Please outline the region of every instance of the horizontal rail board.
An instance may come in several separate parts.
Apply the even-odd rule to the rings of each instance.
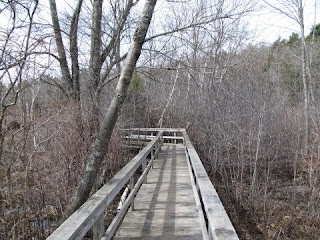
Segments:
[[[231,240],[237,240],[239,239],[233,226],[225,210],[215,189],[203,166],[201,161],[188,136],[185,131],[183,134],[187,151],[189,155],[191,164],[194,171],[197,186],[200,192],[201,197],[208,222],[208,227],[209,239],[222,240],[226,239]]]
[[[147,184],[144,183],[135,199],[134,211],[129,211],[123,221],[114,239],[118,240],[125,239],[166,239],[203,240],[200,222],[190,178],[190,174],[184,147],[182,144],[164,144],[158,156],[154,162],[154,166],[150,171],[148,175]]]
[[[147,167],[139,178],[137,182],[131,191],[129,195],[123,204],[122,208],[118,214],[116,216],[105,233],[105,234],[101,240],[107,240],[111,239],[118,226],[130,205],[132,200],[133,200],[138,191],[146,177],[152,165],[152,163],[154,160],[154,158],[152,158],[148,164]]]
[[[194,179],[194,177],[190,160],[187,150],[188,149],[185,149],[185,153],[187,158],[187,162],[189,170],[190,177],[191,179],[191,183],[195,198],[197,208],[200,219],[200,222],[203,236],[203,240],[208,240],[209,238],[205,220],[203,211],[200,200],[198,192]]]
[[[133,141],[132,145],[142,144],[137,148],[141,148],[146,145],[139,153],[108,182],[93,195],[75,212],[61,225],[50,235],[48,239],[82,239],[86,234],[90,228],[94,228],[96,236],[100,236],[104,233],[103,239],[110,239],[117,228],[126,211],[130,205],[134,207],[133,203],[135,196],[139,190],[146,175],[153,164],[153,161],[159,151],[162,144],[165,139],[171,139],[176,144],[178,139],[183,141],[186,154],[189,172],[189,177],[191,177],[191,186],[196,199],[195,202],[201,220],[199,223],[202,229],[203,239],[208,239],[223,240],[221,239],[235,240],[239,239],[233,226],[207,173],[196,151],[191,142],[185,129],[177,128],[135,128],[126,130],[136,134],[123,137]],[[131,191],[124,203],[123,208],[117,215],[105,233],[104,231],[103,220],[104,211],[125,186],[130,181]],[[134,174],[141,165],[144,171],[135,185],[132,177]],[[151,160],[147,166],[146,158],[151,152]],[[162,136],[166,132],[173,136]],[[150,136],[156,132],[157,136]]]
[[[164,132],[160,131],[157,136],[144,148],[124,167],[109,181],[94,194],[77,210],[63,223],[47,238],[50,240],[77,239],[81,239],[93,225],[103,212],[129,180],[142,163],[142,162],[149,154],[153,149],[157,142],[161,140],[160,136],[161,137]]]
[[[143,135],[131,135],[129,136],[124,136],[125,139],[142,140],[151,140],[157,136]],[[185,138],[178,136],[163,136],[162,138],[165,139],[182,140]]]
[[[144,146],[148,143],[146,142],[144,143],[143,143],[139,145],[121,145],[121,147],[127,148],[140,149],[144,148]]]
[[[166,132],[179,132],[184,133],[182,132],[186,130],[183,128],[130,128],[128,129],[123,129],[126,131],[132,131],[149,132],[157,132],[161,131]]]

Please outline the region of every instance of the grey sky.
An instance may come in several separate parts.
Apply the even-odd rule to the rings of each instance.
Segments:
[[[288,38],[293,31],[299,33],[300,29],[298,24],[289,18],[283,15],[276,13],[272,12],[270,8],[265,7],[261,7],[260,11],[252,13],[247,19],[249,26],[250,30],[256,33],[254,41],[259,42],[266,42],[271,43],[278,39],[279,35],[282,38]],[[304,0],[305,34],[309,34],[311,28],[314,24],[315,12],[315,0]],[[320,1],[316,0],[317,2],[317,15],[319,16],[320,11],[319,9],[320,5]],[[279,0],[268,0],[269,4],[277,3]],[[319,17],[316,17],[316,23],[319,23],[320,19]],[[263,4],[263,0],[259,0],[260,4]]]
[[[266,7],[261,6],[261,10],[254,12],[244,19],[248,22],[248,27],[254,37],[252,38],[253,43],[257,43],[262,42],[271,43],[278,39],[279,35],[282,38],[288,38],[292,32],[299,32],[299,27],[297,23],[287,17],[273,12]],[[311,28],[314,23],[315,9],[315,1],[317,1],[317,12],[320,12],[319,8],[320,4],[320,0],[304,0],[305,10],[305,34],[309,33]],[[57,0],[58,8],[63,9],[67,2],[64,0]],[[164,4],[164,0],[159,0],[156,8],[161,11]],[[269,4],[273,4],[280,0],[268,0]],[[257,0],[258,6],[263,5],[263,0]],[[144,0],[140,0],[139,5],[142,8]],[[316,18],[317,22],[320,21],[320,18]],[[67,9],[69,7],[65,7]]]

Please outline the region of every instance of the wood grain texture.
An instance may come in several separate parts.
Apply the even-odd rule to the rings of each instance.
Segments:
[[[199,193],[196,186],[193,172],[188,153],[186,148],[185,151],[185,152],[187,160],[192,187],[195,198],[197,208],[199,216],[202,232],[203,236],[203,240],[208,240],[209,238],[208,232],[204,215],[202,207],[200,198]]]
[[[104,233],[104,225],[105,227],[104,218],[104,211],[98,218],[96,222],[94,223],[93,228],[93,240],[100,240],[102,237]]]
[[[110,203],[126,184],[130,178],[136,171],[141,165],[143,160],[149,155],[151,151],[154,147],[160,141],[160,137],[162,134],[161,130],[157,136],[144,148],[124,167],[109,181],[93,195],[76,211],[50,235],[48,239],[52,240],[73,239],[81,239],[95,223]]]
[[[228,239],[229,240],[237,240],[239,239],[233,226],[225,210],[215,189],[203,166],[201,161],[188,136],[185,131],[183,134],[186,148],[190,161],[191,165],[193,169],[196,182],[196,185],[200,192],[200,197],[201,197],[204,208],[205,215],[208,220],[208,229],[209,239],[222,240]]]
[[[127,213],[123,221],[116,234],[115,239],[203,239],[200,221],[191,181],[187,160],[183,144],[164,144],[162,148],[154,162],[153,167],[147,176],[147,184],[142,185],[135,199],[135,210]]]
[[[107,240],[111,239],[114,233],[130,205],[131,203],[131,209],[133,212],[134,208],[134,198],[142,184],[145,180],[149,170],[150,170],[152,163],[152,158],[151,160],[140,177],[139,178],[137,182],[133,187],[129,195],[123,204],[122,208],[120,210],[115,217],[105,233],[101,240]],[[133,177],[130,177],[130,182],[132,181]]]
[[[160,131],[167,132],[177,132],[181,133],[185,131],[185,129],[183,128],[131,128],[127,129],[123,129],[126,131],[133,132],[133,131],[146,132],[156,132]]]
[[[103,212],[108,205],[131,178],[137,169],[143,164],[144,171],[135,185],[131,184],[131,191],[124,204],[122,209],[107,230],[102,239],[110,239],[124,215],[124,219],[117,231],[114,239],[118,240],[135,239],[200,239],[237,240],[238,237],[213,185],[206,172],[199,157],[190,140],[185,130],[177,129],[164,129],[168,132],[177,132],[183,135],[184,144],[173,144],[163,143],[162,131],[158,132],[157,137],[150,137],[150,142],[110,181],[97,192],[51,235],[48,239],[81,239],[93,225],[95,238],[100,239],[103,228]],[[138,129],[139,133],[145,131],[152,134],[159,129]],[[147,165],[146,158],[150,153],[151,159]],[[133,210],[125,213],[131,204]]]
[[[147,135],[130,135],[122,137],[125,139],[139,140],[138,139],[142,141],[148,141],[152,140],[155,136]],[[179,136],[163,136],[163,139],[181,140],[185,139],[183,137]]]

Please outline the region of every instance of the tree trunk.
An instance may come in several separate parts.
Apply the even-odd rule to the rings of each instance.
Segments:
[[[301,47],[301,57],[302,77],[303,83],[304,103],[305,126],[304,137],[304,153],[307,154],[308,150],[308,145],[309,145],[308,141],[309,133],[309,104],[310,100],[309,87],[309,82],[307,78],[307,71],[306,47],[304,31],[304,22],[303,11],[302,0],[299,0],[299,5],[298,10],[299,20],[301,35],[301,42],[302,40]]]
[[[3,123],[2,110],[0,109],[1,112],[0,113],[1,117],[0,115],[0,168],[1,168],[3,164],[2,160],[3,162],[3,154],[2,156],[3,150],[3,142],[4,138],[3,129]]]
[[[102,161],[107,151],[107,148],[115,125],[123,103],[127,95],[127,91],[138,59],[141,53],[142,46],[144,42],[149,27],[156,1],[157,0],[146,0],[141,16],[140,20],[138,24],[127,56],[118,83],[115,94],[101,124],[100,130],[99,131],[90,156],[88,162],[79,182],[79,184],[70,203],[65,212],[65,216],[69,216],[88,199],[91,190],[93,186]]]
[[[3,91],[2,86],[2,81],[0,81],[0,167],[1,169],[3,162],[2,164],[3,155],[2,157],[3,147],[3,141],[4,137],[3,130],[3,118],[4,114],[3,110],[3,106],[2,89]]]
[[[90,77],[90,81],[92,81],[92,84],[91,95],[94,102],[96,91],[98,88],[100,81],[101,67],[102,65],[100,60],[101,60],[101,32],[102,10],[102,0],[94,0],[93,2],[92,23],[91,39],[90,60],[89,73]]]
[[[178,67],[174,81],[174,83],[170,94],[169,97],[168,101],[164,109],[163,110],[157,125],[160,127],[158,128],[162,128],[164,116],[172,100],[174,91],[175,91],[176,84],[179,74],[179,70],[181,66],[180,62],[178,66]]]
[[[70,31],[69,36],[70,34],[70,52],[72,68],[72,79],[73,85],[74,97],[76,101],[80,101],[80,71],[78,59],[78,51],[79,53],[78,46],[78,26],[81,8],[82,6],[83,0],[79,0],[73,15],[72,17]]]
[[[97,90],[99,86],[100,82],[100,77],[102,64],[101,59],[101,43],[102,45],[101,36],[101,30],[102,12],[102,8],[103,0],[94,0],[93,3],[91,31],[91,39],[90,60],[89,69],[90,89],[90,93],[92,104],[92,108],[89,114],[90,118],[90,125],[89,129],[91,135],[95,134],[99,129],[100,122],[99,105],[99,97],[97,94]]]
[[[66,55],[65,50],[63,43],[61,31],[56,5],[56,1],[54,0],[49,0],[51,16],[53,25],[55,39],[57,47],[59,58],[59,62],[61,70],[62,76],[67,86],[67,92],[70,97],[74,98],[73,82],[69,71]]]

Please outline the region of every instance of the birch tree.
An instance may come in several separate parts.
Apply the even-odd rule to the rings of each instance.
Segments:
[[[119,116],[120,110],[126,97],[129,85],[138,59],[141,53],[142,46],[144,42],[151,20],[156,2],[156,0],[146,0],[141,15],[140,20],[136,28],[131,45],[125,60],[124,66],[121,72],[118,82],[115,94],[102,122],[89,159],[73,198],[66,211],[66,217],[72,213],[86,201],[94,184],[96,176],[102,161],[106,153],[113,129]],[[99,0],[95,4],[99,5],[97,8],[101,7],[102,2]],[[98,16],[100,11],[98,9]]]
[[[169,107],[169,106],[172,101],[173,96],[175,91],[176,86],[179,75],[179,70],[181,67],[181,65],[180,62],[176,71],[176,76],[175,76],[171,92],[170,93],[168,100],[163,110],[157,125],[158,125],[158,127],[162,128],[163,124],[163,120],[166,112]]]
[[[128,52],[124,53],[119,50],[123,36],[130,40],[128,28],[130,21],[130,11],[138,2],[138,0],[109,1],[111,8],[111,15],[109,21],[106,21],[106,15],[103,10],[103,0],[92,0],[90,32],[90,48],[89,52],[90,58],[88,65],[89,79],[89,89],[91,100],[93,104],[92,110],[89,114],[90,124],[93,124],[92,135],[96,135],[96,139],[86,167],[80,180],[79,185],[66,212],[67,216],[80,206],[88,197],[95,180],[99,167],[107,150],[110,137],[119,114],[122,104],[126,97],[129,83],[137,60],[140,54],[142,44],[147,41],[152,41],[158,38],[170,36],[177,32],[185,31],[193,27],[207,25],[219,19],[226,19],[241,15],[248,10],[248,5],[238,3],[230,8],[226,7],[225,13],[219,8],[218,12],[211,12],[215,7],[208,7],[202,17],[196,18],[191,17],[189,22],[184,21],[164,29],[156,32],[153,36],[146,38],[146,34],[152,14],[155,1],[147,1],[134,35],[131,47]],[[71,24],[68,30],[69,34],[63,34],[55,0],[49,0],[53,31],[58,53],[58,60],[63,81],[65,82],[67,95],[72,99],[79,103],[80,108],[81,91],[79,92],[79,36],[78,38],[81,16],[83,13],[83,7],[86,2],[81,0],[76,1],[75,7],[73,11]],[[114,69],[117,68],[119,73],[120,63],[124,61],[123,66],[118,82],[115,95],[111,102],[106,114],[100,122],[100,97],[103,87],[109,83],[110,79],[114,79]],[[70,44],[69,49],[64,46],[65,40]],[[68,62],[68,55],[70,58]],[[69,65],[71,61],[71,68]],[[208,3],[209,6],[213,5]]]
[[[271,4],[267,1],[263,1],[275,11],[286,16],[298,24],[300,28],[301,45],[300,46],[301,70],[302,80],[303,84],[304,104],[304,153],[307,154],[309,145],[310,115],[310,100],[313,95],[312,85],[310,84],[311,80],[311,73],[309,63],[309,59],[306,41],[305,38],[304,8],[304,7],[303,0],[278,0],[276,4]]]

